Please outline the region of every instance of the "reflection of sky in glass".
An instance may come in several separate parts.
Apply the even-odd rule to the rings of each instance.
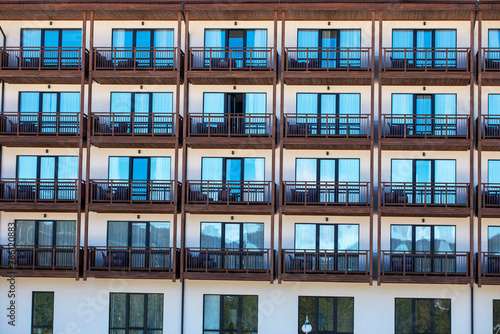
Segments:
[[[359,250],[359,225],[341,224],[337,225],[333,224],[295,224],[295,249],[320,250]],[[335,239],[337,233],[337,241]]]
[[[125,180],[129,179],[129,158],[127,157],[110,157],[109,160],[109,179],[114,180]]]

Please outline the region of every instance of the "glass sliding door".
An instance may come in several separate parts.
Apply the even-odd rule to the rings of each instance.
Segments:
[[[424,136],[427,134],[432,134],[432,127],[433,120],[429,117],[432,116],[432,105],[433,99],[432,95],[415,95],[415,114],[416,118],[415,123],[415,134],[419,136]]]
[[[31,67],[38,67],[39,58],[41,61],[41,66],[46,67],[60,67],[69,66],[73,67],[78,65],[80,61],[79,57],[81,44],[81,30],[73,29],[22,29],[21,32],[22,35],[23,57],[24,66]],[[43,49],[40,56],[39,50],[41,46]]]
[[[135,157],[131,158],[132,174],[132,183],[133,181],[132,190],[132,200],[140,200],[144,201],[149,197],[148,194],[149,183],[148,166],[149,158],[141,158]]]
[[[150,122],[150,116],[149,118],[151,112],[150,103],[151,94],[145,93],[134,93],[134,107],[133,111],[134,115],[133,120],[133,129],[134,133],[151,133]]]
[[[433,53],[429,51],[433,46],[433,31],[429,30],[415,30],[416,38],[416,56],[415,63],[416,67],[423,67],[432,66],[433,57]]]
[[[357,68],[361,67],[361,53],[356,49],[360,49],[361,45],[361,30],[355,29],[351,30],[347,29],[345,30],[340,30],[339,33],[340,38],[339,42],[340,52],[340,58],[337,63],[337,66],[343,68],[349,67],[352,68]],[[364,67],[369,64],[363,64]],[[364,60],[368,62],[368,59]]]

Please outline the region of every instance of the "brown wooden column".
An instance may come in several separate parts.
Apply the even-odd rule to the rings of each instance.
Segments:
[[[274,251],[275,223],[276,191],[276,127],[276,120],[277,80],[277,75],[278,71],[277,62],[277,13],[277,9],[274,12],[274,35],[273,63],[272,65],[274,69],[273,90],[273,100],[272,123],[272,139],[273,137],[272,146],[272,166],[271,170],[272,175],[271,202],[271,214],[270,253],[271,257],[270,266],[270,282],[274,283],[275,255]]]
[[[370,145],[370,173],[371,187],[370,192],[371,196],[369,200],[370,200],[370,218],[369,235],[370,239],[369,246],[369,284],[372,285],[373,281],[373,228],[374,202],[373,186],[374,176],[374,106],[375,64],[375,20],[376,12],[372,10],[372,28],[371,51],[371,88],[370,95],[371,93],[370,111],[371,115],[370,134],[371,138]]]
[[[281,17],[282,24],[281,47],[281,64],[280,68],[281,72],[280,93],[280,127],[279,150],[280,155],[279,158],[279,192],[278,229],[278,283],[281,283],[283,269],[282,246],[282,216],[283,196],[284,192],[283,185],[283,142],[285,125],[284,124],[284,79],[283,74],[286,54],[285,53],[285,11],[282,11],[282,19]]]
[[[77,260],[75,264],[76,271],[76,275],[75,279],[78,280],[79,278],[80,263],[79,259],[81,255],[80,253],[81,237],[81,223],[82,189],[83,159],[83,133],[82,133],[84,117],[85,97],[85,77],[86,59],[85,55],[86,45],[86,34],[87,12],[83,10],[81,50],[81,76],[80,99],[79,130],[80,140],[79,140],[78,163],[78,185],[77,183],[78,190],[77,227],[77,233],[76,248]]]
[[[382,254],[381,249],[381,203],[382,199],[381,186],[381,173],[382,163],[381,158],[382,154],[381,145],[381,122],[382,116],[382,83],[381,79],[382,61],[382,28],[383,18],[382,11],[379,11],[379,62],[378,66],[379,70],[378,95],[378,187],[377,208],[378,206],[377,215],[377,281],[377,285],[380,285],[381,265],[381,258]]]
[[[471,53],[469,58],[470,64],[470,120],[469,124],[470,138],[470,187],[469,191],[470,215],[470,255],[470,264],[469,268],[470,272],[470,284],[472,288],[474,284],[474,263],[473,259],[474,249],[474,179],[474,129],[474,57],[472,53],[474,49],[474,33],[475,11],[471,10],[470,29],[470,41]]]
[[[190,61],[189,42],[189,11],[185,11],[185,51],[184,72],[184,90],[183,113],[184,122],[183,123],[183,138],[182,176],[181,211],[181,243],[180,266],[180,278],[183,282],[183,275],[185,255],[185,249],[186,217],[185,209],[186,195],[186,184],[187,162],[187,146],[186,144],[188,115],[188,90],[189,86],[188,69],[188,61]]]
[[[477,170],[478,183],[476,197],[477,195],[478,224],[478,235],[477,239],[478,243],[477,260],[477,266],[478,270],[477,274],[478,278],[478,287],[481,287],[482,259],[481,253],[482,247],[482,131],[483,127],[482,120],[482,58],[482,11],[478,11],[478,55],[477,59],[478,63],[478,101],[477,99],[478,111],[477,132],[476,134],[478,139],[477,143],[478,157],[478,172]]]
[[[94,55],[93,51],[94,39],[94,11],[90,11],[90,22],[89,65],[88,92],[87,126],[86,137],[86,172],[85,195],[85,227],[84,244],[83,277],[85,281],[87,278],[87,265],[89,260],[88,247],[89,215],[90,182],[89,184],[90,176],[90,160],[91,142],[92,110],[92,87],[93,79]]]

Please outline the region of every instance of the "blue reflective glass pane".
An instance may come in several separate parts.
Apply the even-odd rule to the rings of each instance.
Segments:
[[[408,225],[391,225],[391,251],[412,251],[412,227]]]
[[[147,180],[148,178],[148,159],[146,158],[133,158],[133,162],[132,179],[135,180]]]
[[[264,181],[264,177],[265,159],[263,158],[245,158],[244,161],[244,180],[247,181]]]
[[[317,159],[310,159],[298,158],[300,159],[296,159],[296,181],[317,181]]]
[[[127,180],[130,178],[129,171],[129,167],[130,159],[127,157],[110,157],[109,160],[109,179],[112,180]]]
[[[359,182],[360,168],[360,159],[338,159],[339,167],[339,177],[338,181],[343,182]]]
[[[129,48],[133,47],[133,30],[115,29],[113,31],[113,47],[118,48],[125,48],[123,47]]]
[[[222,163],[223,165],[223,159],[221,158],[202,158],[202,180],[216,180],[220,181],[222,180],[223,170]]]
[[[220,223],[209,223],[201,222],[201,235],[200,246],[203,248],[221,248],[222,224]]]
[[[491,184],[500,184],[500,160],[488,160],[488,178],[487,182]]]
[[[60,156],[58,159],[58,179],[74,180],[78,179],[78,157],[74,156]]]
[[[62,47],[78,48],[81,47],[82,42],[81,39],[81,30],[63,30],[62,33],[62,44],[61,42]]]
[[[17,177],[23,179],[36,179],[37,177],[37,161],[38,161],[36,156],[18,156]]]
[[[359,225],[352,225],[342,224],[338,226],[338,244],[337,248],[340,250],[359,250]]]
[[[412,166],[413,161],[411,160],[393,159],[391,162],[391,182],[412,182],[413,178],[413,164]]]
[[[295,224],[295,249],[299,250],[304,249],[312,250],[316,249],[316,224]]]
[[[226,162],[226,180],[231,181],[240,181],[241,179],[242,165],[242,160],[240,159],[227,159]]]

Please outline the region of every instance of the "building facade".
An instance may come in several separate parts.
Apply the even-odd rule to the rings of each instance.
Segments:
[[[0,126],[0,302],[7,316],[0,323],[0,333],[142,333],[237,334],[300,333],[307,316],[314,333],[496,333],[500,331],[500,115],[500,5],[491,1],[328,2],[312,1],[197,1],[144,3],[121,1],[68,2],[0,1],[0,77],[1,83]]]

